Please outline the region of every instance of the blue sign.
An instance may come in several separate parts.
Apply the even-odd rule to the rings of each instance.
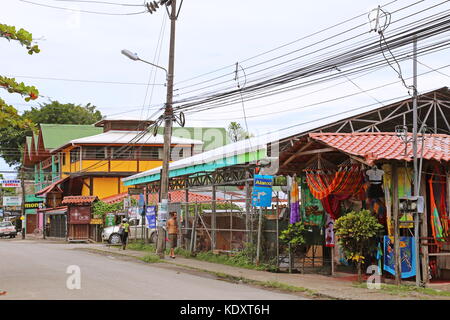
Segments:
[[[139,197],[138,205],[139,207],[139,211],[141,215],[144,215],[145,213],[145,207],[144,209],[145,205],[145,199],[143,194],[140,194]]]
[[[156,227],[156,206],[148,206],[146,209],[146,217],[148,225],[147,227],[151,229],[157,228]]]
[[[272,204],[272,192],[273,176],[267,175],[254,175],[254,183],[252,195],[252,205],[256,207],[270,207]]]

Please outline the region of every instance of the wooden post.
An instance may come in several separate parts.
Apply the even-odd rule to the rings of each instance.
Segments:
[[[187,178],[186,180],[185,199],[185,210],[183,219],[184,223],[184,227],[186,231],[186,235],[187,234],[189,226],[189,216],[190,218],[189,211],[189,190],[187,184]],[[183,232],[182,235],[182,239],[183,237],[182,246],[185,242],[183,236]],[[186,245],[186,249],[188,249]]]
[[[259,265],[260,261],[261,240],[262,226],[262,207],[260,207],[259,210],[259,220],[258,225],[257,244],[256,261],[256,265]]]
[[[211,243],[211,250],[215,250],[216,248],[217,237],[216,232],[216,187],[214,184],[212,187],[212,207],[211,226],[211,238],[212,236]]]
[[[421,216],[421,237],[424,238],[428,237],[427,214],[427,204],[426,206],[427,201],[426,184],[426,174],[422,172],[420,195],[424,197],[424,212]],[[429,283],[429,265],[428,244],[427,246],[428,241],[427,239],[425,245],[421,245],[420,250],[422,254],[421,256],[422,272],[422,280],[425,285]],[[422,244],[422,241],[419,240],[419,244]],[[418,273],[419,269],[416,268]]]
[[[392,171],[393,195],[392,199],[393,205],[394,239],[394,245],[395,267],[395,284],[400,286],[401,282],[401,265],[400,248],[399,225],[399,208],[398,185],[398,178],[397,163],[394,162],[392,165]]]
[[[230,201],[230,208],[231,206],[230,213],[230,251],[232,250],[233,230],[233,221],[232,219],[233,215],[233,211],[232,207],[233,201],[232,196],[231,194]]]
[[[198,215],[198,204],[196,201],[195,205],[194,214],[194,218],[191,233],[190,251],[191,253],[195,251],[196,245],[196,230]]]
[[[277,262],[276,266],[278,271],[279,265],[279,193],[277,190],[277,196],[276,211],[276,248]]]
[[[245,219],[246,224],[246,228],[247,232],[246,233],[246,242],[251,244],[252,240],[252,235],[250,231],[250,221],[251,215],[250,217],[251,207],[251,200],[250,202],[251,196],[251,189],[249,180],[250,176],[249,172],[246,172],[245,190],[246,198],[245,202],[246,210],[246,221]]]

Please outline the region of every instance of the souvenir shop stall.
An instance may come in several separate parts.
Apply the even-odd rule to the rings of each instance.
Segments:
[[[416,272],[423,283],[435,280],[450,280],[450,240],[448,230],[450,179],[450,135],[425,135],[419,146],[419,160],[418,197],[414,197],[414,179],[412,147],[409,142],[405,143],[396,133],[364,133],[311,133],[307,139],[299,142],[296,163],[279,169],[291,175],[290,192],[290,223],[302,221],[316,237],[322,237],[322,263],[329,266],[332,275],[345,270],[355,270],[351,262],[346,259],[335,235],[333,227],[336,219],[352,211],[370,210],[384,229],[374,240],[373,250],[365,260],[365,266],[377,265],[379,271],[386,278],[415,280]],[[286,164],[288,157],[279,159],[282,164]]]

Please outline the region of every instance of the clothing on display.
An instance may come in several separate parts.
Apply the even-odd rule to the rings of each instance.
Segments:
[[[367,197],[371,199],[384,197],[384,192],[382,186],[384,171],[377,168],[377,166],[374,166],[374,167],[366,171],[366,175],[368,176],[369,180],[369,187],[367,193]]]
[[[296,176],[294,176],[291,186],[290,195],[290,223],[293,224],[297,222],[301,221],[299,203],[299,188],[298,184],[296,180]]]
[[[414,237],[400,237],[400,245],[401,267],[401,278],[408,278],[416,275],[415,254],[415,244]],[[393,237],[384,236],[384,270],[385,270],[395,276],[395,258],[394,241]]]
[[[301,213],[302,214],[301,219],[305,224],[317,226],[322,227],[325,221],[324,216],[324,209],[320,200],[316,199],[312,194],[306,182],[306,177],[303,175],[301,179]]]
[[[325,246],[328,247],[334,247],[335,245],[334,226],[335,221],[328,213],[325,227],[326,225],[325,236]]]

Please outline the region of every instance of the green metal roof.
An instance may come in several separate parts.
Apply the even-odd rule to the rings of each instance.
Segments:
[[[95,127],[92,125],[63,124],[62,124],[40,124],[44,145],[46,149],[54,149],[62,146],[72,140],[85,137],[99,134],[103,132],[103,128]]]

